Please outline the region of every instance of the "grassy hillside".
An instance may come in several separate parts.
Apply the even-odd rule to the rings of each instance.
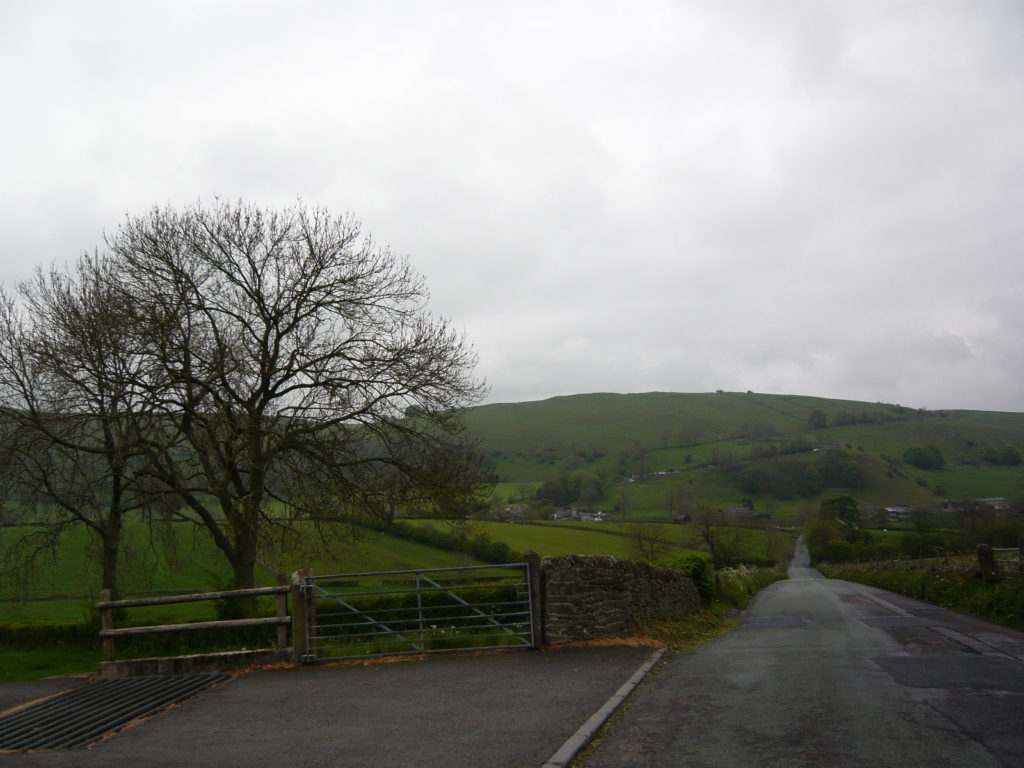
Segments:
[[[472,410],[467,419],[470,430],[480,440],[500,476],[499,497],[516,499],[528,487],[534,491],[542,482],[578,468],[603,473],[607,480],[602,497],[589,506],[609,508],[618,502],[636,516],[670,517],[669,495],[692,505],[733,506],[750,499],[758,510],[786,520],[815,507],[826,494],[850,491],[865,505],[933,504],[943,499],[1024,495],[1024,468],[998,465],[983,460],[985,448],[1024,448],[1024,414],[957,410],[933,412],[895,405],[789,395],[746,393],[687,394],[655,392],[642,394],[595,394],[558,397],[536,402],[485,405]],[[819,467],[828,451],[840,450],[864,474],[857,487],[826,483],[818,492],[806,495],[752,491],[736,478],[746,468],[769,475],[784,465],[797,472],[797,465]],[[947,462],[942,470],[919,470],[900,461],[905,449],[918,445],[935,445]],[[812,430],[808,420],[817,409],[826,414],[827,426]],[[678,471],[670,476],[651,477],[653,472]],[[640,482],[625,482],[632,475],[642,475]]]

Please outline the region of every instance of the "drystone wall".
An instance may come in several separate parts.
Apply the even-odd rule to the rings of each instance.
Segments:
[[[654,621],[680,618],[700,608],[700,596],[691,578],[680,571],[604,555],[569,555],[542,558],[540,569],[544,642],[552,644],[608,637],[620,637],[636,634],[645,624]]]

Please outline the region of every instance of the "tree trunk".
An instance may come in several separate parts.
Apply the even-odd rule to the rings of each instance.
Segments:
[[[256,547],[250,540],[236,541],[230,559],[233,575],[233,588],[238,589],[247,589],[255,586],[254,574],[256,561]],[[222,618],[247,618],[255,616],[257,612],[257,599],[253,596],[234,598],[226,598],[222,612]]]
[[[101,586],[103,590],[109,591],[109,600],[117,600],[121,598],[119,587],[119,560],[121,552],[120,542],[122,531],[122,520],[119,512],[112,510],[108,514],[106,524],[98,531],[101,538]],[[113,617],[118,620],[126,615],[126,609],[121,608],[114,611]]]
[[[100,532],[102,553],[102,565],[101,588],[110,591],[112,601],[120,598],[118,583],[118,571],[122,525],[119,514],[112,512]]]

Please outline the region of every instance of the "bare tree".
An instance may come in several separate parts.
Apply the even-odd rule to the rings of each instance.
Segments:
[[[613,512],[618,515],[621,522],[626,522],[628,512],[632,505],[632,496],[628,489],[623,489],[618,495],[615,500],[613,508]]]
[[[531,483],[525,481],[521,481],[515,484],[515,496],[510,495],[509,501],[527,502],[534,497],[534,489]]]
[[[490,504],[492,488],[497,478],[470,441],[454,441],[447,444],[434,445],[429,456],[423,457],[403,456],[398,463],[382,464],[374,477],[366,479],[358,493],[360,512],[388,525],[392,523],[399,512],[422,517],[461,521]]]
[[[8,553],[8,560],[23,565],[41,553],[55,550],[65,529],[83,524],[97,540],[101,553],[101,587],[117,592],[122,533],[126,516],[148,504],[138,438],[140,394],[135,387],[139,361],[134,352],[131,325],[111,289],[111,264],[97,257],[84,256],[68,270],[38,270],[32,280],[19,284],[16,298],[0,292],[0,405],[3,409],[5,478],[9,492],[22,504],[35,507],[35,520],[45,524],[20,537]]]
[[[712,559],[712,563],[716,568],[731,564],[739,553],[741,531],[738,527],[732,526],[721,510],[717,510],[707,506],[699,507],[694,516],[693,521],[701,539],[707,547]]]
[[[672,484],[666,492],[664,504],[666,510],[670,516],[675,516],[683,513],[689,510],[690,503],[687,495],[681,486]]]
[[[186,502],[179,514],[207,529],[230,563],[237,587],[251,587],[261,541],[274,527],[301,518],[314,519],[381,502],[381,493],[390,487],[407,500],[412,490],[451,508],[478,489],[481,475],[472,471],[464,453],[460,409],[477,401],[483,389],[472,373],[477,358],[460,333],[426,311],[427,289],[405,259],[363,237],[355,220],[297,206],[278,211],[218,202],[208,208],[197,204],[181,211],[155,207],[148,215],[127,220],[106,242],[120,267],[119,285],[143,342],[144,374],[140,379],[152,410],[162,418],[164,427],[147,435],[148,465],[160,482]]]
[[[627,524],[627,534],[631,539],[631,548],[638,559],[651,564],[655,563],[661,556],[666,546],[667,536],[664,524],[654,522],[638,520]]]

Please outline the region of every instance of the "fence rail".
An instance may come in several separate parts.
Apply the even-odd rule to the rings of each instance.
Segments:
[[[99,603],[97,607],[107,607],[112,609],[160,605],[211,600],[287,593],[291,588],[285,585],[279,586],[205,592],[198,592],[150,597],[126,599],[114,601],[106,600]]]
[[[288,614],[288,596],[295,588],[286,584],[287,578],[282,574],[278,575],[279,586],[244,589],[118,600],[111,600],[110,590],[103,590],[96,606],[100,613],[101,627],[99,634],[102,641],[104,662],[115,662],[117,657],[116,638],[159,633],[277,625],[276,650],[282,651],[288,648],[288,628],[293,622],[293,617]],[[115,612],[122,609],[235,598],[244,598],[276,595],[276,615],[272,617],[263,617],[168,624],[115,627]]]

